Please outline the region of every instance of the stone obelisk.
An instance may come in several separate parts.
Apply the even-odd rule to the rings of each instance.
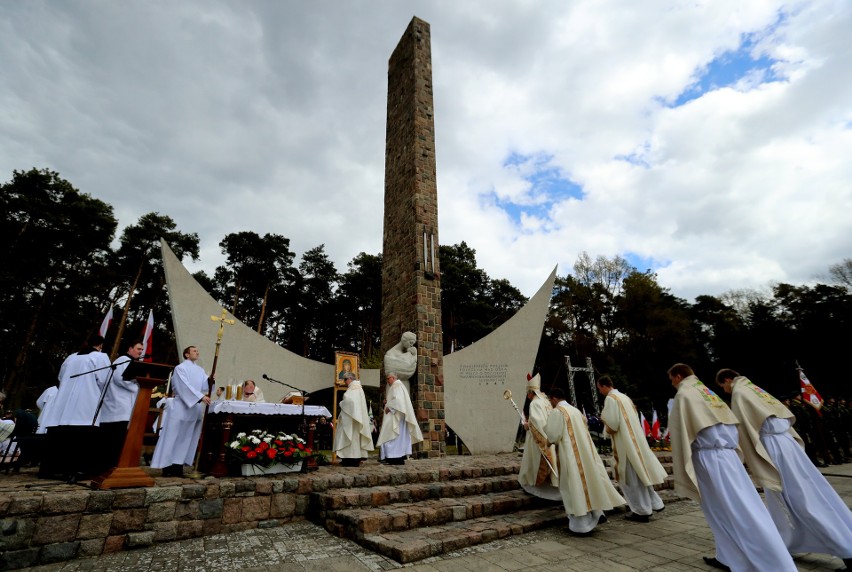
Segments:
[[[411,331],[417,335],[417,371],[410,381],[412,402],[425,440],[414,448],[414,456],[420,458],[441,456],[445,449],[444,395],[443,386],[443,349],[441,315],[435,141],[434,131],[430,28],[429,24],[415,17],[410,23],[389,60],[386,138],[382,289],[382,354],[399,342],[402,332]],[[382,375],[382,392],[386,386]]]

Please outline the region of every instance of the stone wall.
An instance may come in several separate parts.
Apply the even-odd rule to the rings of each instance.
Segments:
[[[414,17],[389,60],[386,141],[382,300],[382,353],[399,342],[402,332],[410,330],[417,334],[418,366],[416,377],[411,379],[411,395],[425,441],[415,448],[415,457],[435,457],[444,454],[443,343],[441,321],[440,280],[434,118],[432,85],[430,24]]]
[[[72,490],[56,492],[17,491],[0,495],[0,570],[12,569],[107,553],[164,542],[263,527],[272,527],[304,517],[307,513],[311,492],[326,490],[335,477],[315,478],[302,476],[282,479],[262,479],[217,480],[208,484],[196,483],[111,491]]]

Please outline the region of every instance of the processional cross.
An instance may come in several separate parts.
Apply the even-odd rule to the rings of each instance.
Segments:
[[[227,311],[223,309],[220,317],[214,315],[210,317],[212,321],[219,322],[215,347],[214,358],[210,374],[208,378],[208,391],[207,396],[209,400],[212,395],[212,389],[214,385],[214,381],[225,325],[235,325],[236,319],[227,319]],[[202,420],[202,430],[199,438],[193,471],[189,478],[200,478],[201,475],[198,469],[199,465],[206,426],[206,419],[209,408],[209,402],[205,406],[204,414]]]

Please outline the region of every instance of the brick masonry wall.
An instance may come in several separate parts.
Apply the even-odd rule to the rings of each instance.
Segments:
[[[411,397],[425,440],[415,448],[415,457],[438,457],[445,453],[444,429],[443,352],[440,294],[440,281],[434,118],[432,83],[430,26],[427,22],[413,18],[389,60],[386,140],[385,207],[383,242],[382,312],[382,354],[397,343],[403,331],[412,331],[417,335],[418,363],[416,378],[411,380]],[[382,392],[385,387],[382,375]]]

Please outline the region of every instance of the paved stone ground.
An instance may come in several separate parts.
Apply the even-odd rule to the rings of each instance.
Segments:
[[[526,570],[551,572],[555,570],[616,572],[651,569],[658,571],[711,570],[701,561],[701,556],[713,554],[712,536],[697,503],[685,500],[671,503],[647,525],[625,521],[622,514],[615,514],[590,537],[576,538],[566,532],[567,525],[496,541],[431,558],[403,566],[394,561],[367,551],[353,542],[335,537],[316,525],[302,522],[271,529],[260,529],[158,545],[153,547],[26,569],[39,572],[210,571],[302,572],[373,571],[408,568],[413,572],[427,572],[464,570],[468,572]],[[852,499],[852,463],[821,469],[848,505]],[[842,568],[842,561],[829,555],[805,554],[794,558],[799,570],[836,570]]]

